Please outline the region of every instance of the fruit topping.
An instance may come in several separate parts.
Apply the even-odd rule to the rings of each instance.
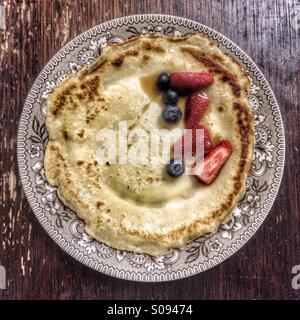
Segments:
[[[184,174],[185,168],[183,160],[182,160],[178,158],[174,158],[172,159],[171,159],[169,164],[167,165],[166,170],[167,168],[167,172],[170,176],[177,177],[178,177]]]
[[[210,73],[206,72],[174,72],[170,74],[170,87],[176,91],[181,95],[183,95],[205,88],[209,86],[214,82],[214,78],[213,77]]]
[[[209,103],[209,99],[206,97],[202,95],[197,93],[193,93],[188,97],[186,101],[185,114],[185,120],[186,128],[191,128],[196,127],[199,123],[200,119],[202,118],[208,107]]]
[[[176,105],[178,101],[178,99],[179,97],[177,92],[171,89],[168,89],[164,94],[164,102],[167,104],[171,104]]]
[[[211,150],[213,146],[210,135],[209,131],[204,127],[202,125],[198,125],[192,129],[191,128],[191,132],[188,132],[175,142],[173,149],[175,155],[190,155],[194,156],[196,155],[197,147],[197,142],[199,145],[203,143],[203,148],[204,154],[206,154]],[[201,129],[204,130],[203,135],[203,141],[197,141],[196,137],[197,131],[197,129]]]
[[[168,74],[169,73],[164,72],[160,74],[157,79],[156,84],[157,88],[162,91],[164,91],[168,89],[169,87],[170,82],[170,78]]]
[[[225,163],[231,155],[233,150],[230,141],[224,140],[219,143],[204,157],[203,161],[196,162],[193,166],[193,174],[202,182],[206,184],[210,184],[216,179]]]
[[[166,105],[163,110],[162,113],[162,115],[165,121],[169,123],[174,123],[178,122],[181,118],[182,116],[182,112],[180,108],[178,106],[174,105]]]

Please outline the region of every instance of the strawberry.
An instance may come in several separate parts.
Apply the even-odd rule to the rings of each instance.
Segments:
[[[188,97],[186,101],[185,114],[185,120],[186,128],[192,128],[198,125],[200,120],[206,111],[208,106],[209,102],[208,98],[204,96],[197,93],[193,93]]]
[[[209,86],[214,82],[214,78],[213,77],[210,73],[206,72],[174,72],[170,74],[170,87],[179,93],[180,95],[184,95],[188,93],[198,91],[196,90],[202,89]]]
[[[196,162],[193,166],[193,172],[200,181],[206,184],[210,184],[216,179],[225,163],[233,152],[232,146],[230,142],[226,140],[223,140],[214,147],[204,158],[202,162]]]
[[[204,142],[203,140],[204,146],[203,145],[204,150],[204,154],[208,153],[212,148],[213,145],[211,139],[209,132],[206,128],[200,125],[195,126],[197,127],[192,128],[192,130],[191,135],[186,133],[186,134],[176,141],[173,147],[173,150],[176,155],[180,154],[184,155],[184,152],[189,153],[192,151],[192,156],[196,156],[196,129],[203,129],[204,131]]]

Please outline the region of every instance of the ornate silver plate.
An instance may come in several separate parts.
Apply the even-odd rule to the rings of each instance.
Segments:
[[[178,17],[162,15],[137,15],[113,20],[97,26],[81,34],[64,46],[46,65],[34,83],[27,97],[21,117],[19,127],[17,148],[20,176],[27,199],[35,215],[43,227],[55,242],[66,252],[79,261],[92,268],[106,274],[124,279],[140,281],[167,281],[187,277],[204,271],[220,263],[237,251],[250,239],[260,226],[270,211],[280,185],[285,157],[285,146],[284,131],[280,111],[274,95],[266,79],[250,57],[239,47],[223,35],[197,22]],[[137,34],[162,34],[179,36],[190,32],[197,32],[207,37],[214,42],[225,52],[237,59],[252,79],[252,85],[249,97],[255,116],[255,129],[256,145],[254,155],[252,176],[247,181],[246,193],[233,211],[233,221],[221,226],[217,232],[199,238],[191,243],[183,251],[175,250],[167,256],[152,257],[148,255],[116,250],[96,241],[84,232],[84,224],[74,213],[60,202],[55,188],[49,186],[45,180],[43,165],[44,152],[47,141],[47,132],[45,124],[46,106],[46,98],[65,78],[68,74],[76,72],[80,68],[93,62],[108,43],[118,43]]]

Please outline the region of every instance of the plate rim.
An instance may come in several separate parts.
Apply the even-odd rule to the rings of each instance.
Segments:
[[[106,21],[92,27],[84,31],[72,39],[60,48],[44,66],[36,78],[31,87],[25,100],[19,120],[17,135],[17,159],[19,175],[23,190],[32,211],[39,222],[46,232],[63,251],[73,258],[90,268],[107,275],[122,279],[141,282],[162,282],[176,280],[196,275],[217,265],[226,260],[241,249],[252,237],[264,222],[266,218],[271,211],[281,186],[282,179],[284,171],[286,152],[286,145],[285,132],[280,107],[273,91],[268,81],[262,72],[253,60],[242,48],[220,32],[197,21],[182,17],[162,14],[138,14],[118,18]],[[169,271],[168,274],[159,274],[146,272],[122,270],[116,267],[110,267],[84,255],[66,241],[44,217],[42,213],[42,209],[35,205],[36,200],[28,182],[29,178],[26,173],[26,167],[24,149],[27,130],[26,123],[33,111],[33,107],[30,101],[34,102],[41,84],[41,80],[45,80],[45,69],[52,70],[56,58],[62,54],[66,48],[74,47],[74,44],[78,45],[77,40],[89,33],[109,30],[115,26],[120,26],[127,25],[133,22],[168,22],[176,25],[180,21],[188,27],[196,26],[201,27],[226,40],[231,44],[241,50],[253,68],[253,72],[257,71],[261,76],[265,88],[271,92],[266,94],[270,107],[275,107],[276,117],[272,111],[278,144],[278,151],[276,154],[276,171],[272,180],[270,191],[265,199],[269,199],[268,208],[256,224],[256,218],[251,226],[252,231],[249,225],[244,233],[228,248],[217,255],[206,264],[202,268],[198,266],[189,266],[173,271]]]

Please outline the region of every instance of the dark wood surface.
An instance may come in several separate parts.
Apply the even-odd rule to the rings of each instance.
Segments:
[[[300,264],[300,234],[299,163],[300,137],[299,133],[300,117],[300,2],[295,0],[235,1],[194,1],[190,0],[178,1],[147,0],[123,1],[104,0],[100,1],[0,0],[0,5],[4,5],[6,27],[0,31],[0,217],[0,265],[4,265],[7,271],[8,285],[6,290],[0,290],[0,299],[156,299],[226,299],[230,298],[241,299],[299,299],[300,292],[291,288],[291,269],[296,264]],[[271,213],[255,237],[236,254],[220,265],[204,273],[186,279],[165,283],[152,284],[123,281],[93,271],[75,261],[61,250],[47,235],[34,217],[24,196],[18,176],[16,156],[16,134],[18,122],[26,95],[38,74],[49,59],[70,39],[94,25],[115,18],[139,13],[162,13],[176,15],[196,20],[221,32],[243,48],[260,67],[272,86],[280,104],[286,132],[287,148],[286,166],[281,188]]]

